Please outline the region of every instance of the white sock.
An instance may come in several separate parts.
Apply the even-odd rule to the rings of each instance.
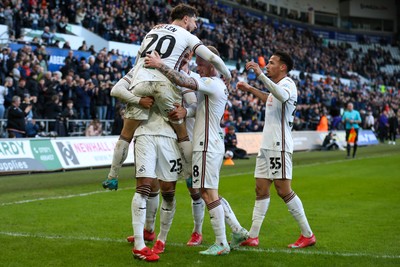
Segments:
[[[145,229],[151,233],[154,232],[155,226],[156,217],[159,205],[159,192],[151,192],[147,201],[146,218]]]
[[[250,230],[249,233],[250,238],[254,238],[259,236],[259,233],[264,219],[270,203],[270,199],[268,196],[268,198],[260,200],[255,200],[255,205],[253,209],[252,221],[252,225]]]
[[[195,232],[201,234],[202,234],[202,226],[204,219],[205,202],[204,201],[202,198],[197,199],[199,200],[193,200],[192,198],[192,213],[194,221],[194,227],[193,232]]]
[[[134,234],[135,241],[134,246],[136,250],[140,250],[144,248],[145,246],[143,234],[144,227],[146,216],[146,203],[147,197],[143,196],[142,194],[136,193],[135,193],[131,204],[132,218],[132,222]]]
[[[287,203],[286,202],[289,211],[297,222],[301,230],[302,235],[306,237],[311,237],[313,233],[306,217],[302,203],[299,197],[297,195],[293,197],[294,198]]]
[[[229,225],[232,231],[232,232],[237,233],[241,230],[242,227],[236,217],[229,204],[225,199],[221,197],[220,200],[221,204],[223,208],[225,218],[225,222]]]
[[[216,238],[216,244],[223,245],[227,245],[228,243],[227,242],[225,230],[224,213],[223,208],[221,204],[216,204],[218,205],[213,208],[209,209],[210,218],[212,227],[214,231]],[[213,201],[215,202],[209,204],[212,204],[217,201]],[[210,205],[207,206],[210,207]]]
[[[192,142],[190,141],[181,141],[183,142],[178,142],[178,146],[181,153],[182,158],[183,162],[183,169],[184,177],[188,177],[191,176],[192,168],[192,155],[193,151]]]
[[[129,148],[129,144],[126,140],[119,139],[116,144],[114,150],[112,163],[109,174],[108,173],[108,178],[118,178],[119,172],[121,168],[123,163],[126,159],[128,154]]]
[[[163,198],[160,213],[160,232],[157,238],[157,240],[161,240],[164,244],[166,242],[168,233],[170,229],[174,216],[176,208],[176,201],[174,196],[173,201],[165,201]]]

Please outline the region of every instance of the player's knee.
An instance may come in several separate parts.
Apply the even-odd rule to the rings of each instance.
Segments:
[[[200,199],[201,197],[201,196],[200,192],[194,192],[196,193],[191,193],[190,195],[193,201],[196,201]]]
[[[256,198],[256,200],[262,200],[270,198],[270,195],[268,194],[258,195],[257,193]]]
[[[172,191],[168,191],[162,192],[162,197],[164,201],[168,202],[172,202],[174,199],[175,194],[175,190],[170,190]]]
[[[149,193],[149,198],[153,198],[158,196],[159,194],[159,190],[155,191],[154,192],[154,188],[151,188],[152,191]]]
[[[277,192],[279,196],[283,199],[286,204],[288,202],[296,195],[293,190],[289,189],[291,190],[282,190]]]
[[[149,197],[151,190],[151,185],[147,184],[143,184],[138,186],[137,185],[136,192],[137,193],[141,195],[146,198]]]

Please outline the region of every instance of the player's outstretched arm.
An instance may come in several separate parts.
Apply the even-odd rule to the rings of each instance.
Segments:
[[[193,90],[197,90],[197,84],[194,78],[192,78],[173,69],[167,66],[162,62],[161,58],[157,52],[155,51],[154,50],[152,54],[147,54],[145,58],[144,65],[147,68],[155,68],[161,72],[164,75],[172,82],[177,85],[188,88]]]
[[[246,64],[246,69],[248,70],[253,69],[256,75],[257,75],[257,79],[261,81],[276,98],[283,103],[284,102],[288,100],[290,96],[288,92],[275,83],[265,75],[262,73],[261,69],[257,63],[252,61],[251,61],[247,63]]]
[[[268,97],[268,93],[261,91],[258,89],[251,86],[245,82],[241,81],[237,83],[236,88],[242,91],[248,92],[252,94],[257,97],[265,103]]]

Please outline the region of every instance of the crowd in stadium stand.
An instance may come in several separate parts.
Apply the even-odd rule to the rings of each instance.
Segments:
[[[246,80],[255,87],[262,88],[261,83],[257,82],[254,73],[243,71],[243,64],[250,60],[256,61],[264,68],[269,56],[277,49],[289,50],[295,62],[295,69],[300,71],[299,77],[295,78],[298,88],[298,99],[294,130],[316,130],[323,116],[328,117],[329,129],[343,129],[340,120],[340,112],[347,102],[352,101],[355,109],[360,110],[363,118],[372,115],[376,121],[373,126],[378,127],[378,119],[384,110],[393,110],[395,114],[400,115],[398,109],[400,100],[398,92],[400,77],[400,72],[389,75],[379,71],[383,64],[400,64],[390,53],[379,47],[366,53],[353,50],[353,57],[348,56],[349,45],[329,43],[307,30],[302,31],[289,27],[283,27],[276,21],[266,21],[246,16],[242,10],[232,8],[232,14],[227,15],[226,11],[204,1],[188,1],[199,10],[199,16],[209,20],[216,28],[207,27],[199,20],[199,28],[196,33],[205,45],[215,45],[221,53],[222,59],[236,62],[237,69],[232,71],[229,100],[223,122],[226,127],[233,125],[238,132],[261,131],[263,127],[264,107],[260,100],[248,94],[235,90],[236,83],[241,80]],[[80,24],[108,40],[137,44],[141,43],[145,35],[155,24],[168,21],[170,7],[175,1],[165,4],[155,1],[151,7],[145,0],[127,1],[118,0],[114,1],[103,0],[100,4],[89,1],[32,1],[0,2],[0,24],[6,24],[12,29],[10,39],[17,41],[21,36],[21,28],[29,28],[43,30],[42,39],[36,38],[30,45],[26,45],[18,51],[12,51],[8,48],[3,48],[0,57],[0,83],[8,88],[8,94],[4,96],[5,108],[10,107],[13,95],[20,95],[22,100],[21,108],[30,103],[34,106],[26,118],[64,119],[112,119],[120,114],[119,109],[124,106],[108,95],[112,87],[132,66],[130,58],[119,57],[115,60],[110,59],[116,55],[116,51],[95,51],[84,44],[78,49],[93,53],[88,59],[75,57],[72,49],[60,71],[52,72],[47,70],[48,57],[46,53],[46,46],[57,46],[61,48],[68,48],[68,43],[62,47],[52,40],[54,33],[65,33],[67,23]],[[348,73],[357,73],[372,81],[370,85],[362,84],[357,76]],[[314,82],[308,73],[314,73],[326,76]],[[349,86],[341,83],[339,77],[351,80]],[[31,45],[38,45],[38,49],[33,52]],[[378,86],[382,84],[388,87],[383,90]],[[364,119],[364,128],[370,127]]]

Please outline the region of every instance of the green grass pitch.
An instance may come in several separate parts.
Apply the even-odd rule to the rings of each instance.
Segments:
[[[286,249],[287,245],[297,239],[300,233],[296,223],[287,210],[286,206],[272,189],[271,204],[260,233],[260,246],[256,248],[242,248],[227,255],[218,257],[202,256],[197,253],[213,243],[214,239],[207,210],[203,228],[204,244],[198,248],[185,246],[193,226],[189,196],[184,181],[178,182],[176,194],[177,200],[177,210],[167,242],[165,252],[157,263],[147,263],[133,259],[131,252],[132,245],[126,242],[125,237],[132,234],[130,206],[135,184],[133,166],[126,166],[121,170],[120,190],[111,192],[101,189],[101,182],[106,176],[108,168],[98,169],[10,176],[0,176],[0,266],[145,266],[149,264],[163,266],[344,266],[400,266],[400,147],[385,145],[359,148],[356,159],[346,160],[344,151],[333,151],[295,152],[294,157],[294,171],[293,188],[302,200],[308,219],[317,239],[315,246],[300,250]],[[255,197],[253,171],[256,160],[253,156],[250,160],[235,160],[235,166],[224,166],[221,171],[220,192],[230,203],[242,225],[249,230]],[[231,233],[227,228],[228,241]],[[157,234],[159,224],[157,219]]]

